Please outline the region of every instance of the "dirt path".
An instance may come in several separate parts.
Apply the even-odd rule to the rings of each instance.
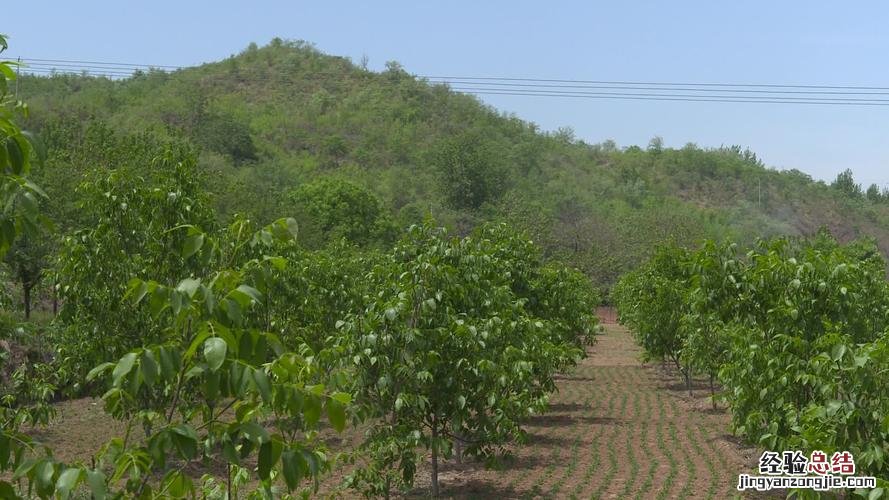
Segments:
[[[620,326],[609,326],[588,357],[570,374],[560,378],[559,391],[551,400],[551,411],[528,422],[529,443],[515,449],[514,459],[501,470],[486,470],[478,464],[446,464],[440,476],[445,495],[455,498],[730,498],[738,495],[735,489],[738,474],[756,467],[756,450],[739,446],[728,432],[729,416],[724,410],[712,411],[703,386],[695,389],[695,397],[689,397],[675,376],[664,371],[658,366],[642,366],[640,353],[628,332]],[[419,472],[419,482],[427,481],[424,472]]]

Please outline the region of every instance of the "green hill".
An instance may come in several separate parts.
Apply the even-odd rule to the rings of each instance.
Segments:
[[[370,72],[344,58],[326,55],[306,44],[274,41],[266,47],[252,47],[224,61],[172,72],[150,71],[121,81],[85,75],[23,76],[19,94],[32,108],[27,126],[42,134],[50,151],[45,168],[34,176],[62,197],[105,158],[87,151],[98,141],[123,141],[135,136],[157,141],[187,141],[200,149],[200,164],[221,217],[242,211],[266,222],[283,215],[296,215],[303,226],[324,232],[300,204],[297,188],[323,177],[336,177],[370,189],[397,226],[421,220],[427,212],[462,233],[482,220],[507,219],[529,230],[550,254],[570,261],[606,288],[665,239],[691,244],[703,237],[731,237],[743,242],[761,236],[779,234],[812,234],[824,225],[841,240],[872,236],[884,252],[889,252],[889,199],[872,189],[864,195],[849,177],[831,187],[800,172],[768,169],[750,152],[737,147],[704,150],[691,144],[681,149],[663,148],[656,139],[647,147],[617,148],[613,143],[587,144],[567,132],[547,133],[528,122],[483,105],[475,98],[414,78],[394,62],[382,73]],[[57,209],[61,226],[76,225],[74,210]],[[136,155],[107,161],[134,164],[146,160]]]

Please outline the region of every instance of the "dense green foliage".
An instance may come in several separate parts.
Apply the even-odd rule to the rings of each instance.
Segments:
[[[171,150],[161,154],[151,167],[156,173],[155,181],[148,183],[145,177],[131,175],[125,171],[116,171],[82,185],[78,192],[87,219],[93,221],[89,227],[75,231],[62,240],[55,274],[62,304],[57,344],[61,358],[74,365],[74,371],[82,375],[99,362],[114,358],[139,345],[158,341],[160,337],[152,337],[154,320],[143,311],[132,311],[131,305],[120,300],[131,278],[152,279],[171,286],[184,276],[202,274],[207,263],[186,258],[203,242],[201,233],[192,235],[181,227],[190,225],[206,230],[212,230],[216,219],[208,209],[195,169],[193,157],[187,152]]]
[[[292,192],[291,198],[297,207],[297,212],[303,214],[309,224],[320,232],[319,245],[344,238],[348,242],[361,246],[390,244],[397,230],[391,219],[379,200],[374,194],[363,188],[350,182],[333,179],[323,179],[304,184]]]
[[[839,244],[825,232],[810,240],[777,239],[760,241],[745,254],[740,254],[736,246],[708,243],[695,252],[666,247],[644,266],[622,279],[615,292],[622,322],[632,328],[648,355],[675,358],[684,370],[697,370],[717,376],[724,387],[721,395],[731,408],[734,427],[739,434],[772,450],[822,450],[829,453],[847,450],[854,454],[859,472],[889,480],[889,399],[882,381],[889,367],[889,288],[884,261],[871,243]]]
[[[38,150],[32,135],[20,129],[17,118],[22,119],[27,117],[29,109],[18,97],[12,85],[16,79],[15,62],[0,59],[0,203],[3,207],[0,217],[0,257],[4,256],[19,235],[31,235],[38,232],[38,224],[41,220],[38,208],[38,197],[43,194],[39,187],[28,179],[32,161],[39,158],[34,154]],[[0,55],[8,48],[5,35],[0,34]]]
[[[22,76],[18,92],[32,104],[27,126],[48,136],[49,175],[44,183],[73,187],[92,165],[114,166],[121,151],[96,145],[133,142],[132,136],[189,142],[202,149],[198,162],[213,195],[213,203],[225,223],[238,212],[265,224],[283,215],[297,218],[308,242],[329,240],[315,233],[314,219],[290,194],[323,178],[343,179],[374,194],[384,215],[401,227],[421,222],[427,213],[459,234],[467,234],[481,222],[504,220],[529,232],[546,253],[581,269],[604,289],[648,257],[657,245],[672,240],[685,245],[706,237],[752,243],[757,236],[812,234],[824,225],[843,240],[866,234],[875,237],[883,252],[889,249],[889,206],[873,197],[854,195],[845,181],[834,188],[796,171],[767,170],[755,155],[736,146],[705,150],[691,144],[674,150],[655,140],[649,148],[619,148],[611,142],[588,144],[574,138],[569,129],[543,134],[534,125],[481,105],[475,98],[411,77],[395,63],[382,73],[373,73],[343,58],[325,55],[305,43],[276,40],[264,48],[252,47],[221,62],[173,72],[149,71],[125,80],[62,74],[50,77]],[[68,204],[71,195],[52,196],[51,204]],[[46,191],[67,191],[46,184]],[[348,225],[333,232],[350,232]],[[67,216],[56,223],[69,224]]]
[[[220,229],[207,205],[191,152],[171,147],[160,153],[144,179],[127,170],[101,171],[79,188],[83,216],[96,224],[64,238],[54,272],[64,307],[49,332],[53,352],[52,365],[8,401],[9,418],[0,448],[15,452],[0,464],[40,497],[66,496],[81,487],[100,497],[119,494],[146,498],[193,495],[197,490],[237,491],[251,475],[260,482],[255,494],[268,498],[292,490],[310,491],[321,475],[335,465],[317,431],[322,413],[338,432],[352,419],[367,428],[367,441],[351,454],[358,465],[347,484],[367,495],[412,487],[420,446],[433,450],[434,461],[451,456],[453,439],[465,446],[464,454],[495,457],[501,445],[521,439],[523,418],[546,408],[547,395],[555,389],[554,375],[573,366],[595,334],[597,294],[584,275],[543,258],[526,236],[505,225],[483,226],[472,236],[455,240],[431,225],[413,227],[394,249],[378,252],[343,243],[316,252],[297,245],[298,224],[290,218],[259,228],[242,216]],[[109,414],[144,432],[145,439],[117,436],[93,455],[90,464],[61,463],[45,448],[14,432],[23,423],[42,423],[53,415],[45,402],[59,387],[73,393],[101,394]],[[346,227],[368,198],[347,196],[330,216],[338,227]],[[195,482],[191,469],[195,463],[224,463],[223,482]],[[13,485],[0,482],[5,494],[12,495]]]

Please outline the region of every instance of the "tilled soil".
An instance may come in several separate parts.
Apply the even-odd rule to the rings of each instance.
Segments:
[[[620,326],[609,326],[577,369],[559,379],[559,392],[551,398],[550,412],[528,421],[529,442],[513,450],[513,458],[496,471],[475,463],[445,463],[439,476],[444,496],[455,498],[659,498],[730,498],[739,496],[735,488],[739,472],[754,473],[759,451],[739,444],[728,432],[730,416],[724,409],[712,410],[707,385],[699,382],[690,397],[677,375],[659,365],[642,365],[640,352],[629,333]],[[418,497],[428,491],[428,471],[418,471]]]

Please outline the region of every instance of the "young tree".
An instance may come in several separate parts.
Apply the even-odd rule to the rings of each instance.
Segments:
[[[138,176],[132,169],[122,169],[111,172],[98,171],[93,174],[95,180],[85,183],[79,191],[89,218],[96,221],[93,226],[76,231],[62,241],[56,274],[62,306],[60,317],[62,326],[55,340],[62,362],[68,363],[72,373],[82,375],[94,365],[154,340],[146,337],[149,332],[160,333],[151,326],[155,323],[144,311],[132,311],[129,305],[120,301],[128,281],[133,278],[151,278],[165,285],[172,285],[184,276],[199,274],[205,270],[205,262],[187,258],[204,242],[201,234],[191,234],[175,229],[185,225],[192,225],[208,232],[215,228],[216,221],[203,190],[194,155],[190,150],[168,147]]]
[[[619,312],[621,322],[631,328],[647,359],[671,361],[684,378],[687,388],[691,393],[691,366],[682,356],[687,331],[681,326],[688,309],[686,298],[689,291],[690,265],[690,252],[675,245],[661,246],[651,259],[634,271],[624,275],[616,286],[613,293]]]
[[[338,179],[322,179],[302,185],[291,193],[291,199],[306,214],[308,224],[317,226],[325,243],[333,242],[343,238],[354,244],[361,246],[391,243],[397,231],[389,215],[378,198],[370,191],[353,183]]]
[[[663,138],[659,136],[655,136],[649,141],[648,146],[648,151],[653,154],[659,154],[663,151],[664,147],[664,143]]]
[[[520,296],[519,289],[527,296],[535,295],[532,281],[535,263],[508,259],[525,251],[515,246],[519,239],[501,239],[497,231],[479,233],[461,240],[448,238],[444,231],[427,226],[413,227],[396,248],[391,260],[375,267],[371,277],[377,290],[363,314],[351,317],[342,326],[354,372],[356,400],[377,420],[361,450],[369,455],[368,466],[358,469],[349,482],[367,495],[388,495],[393,484],[412,485],[417,465],[416,447],[424,447],[432,452],[432,496],[439,495],[439,461],[452,455],[452,441],[466,443],[465,454],[490,457],[501,443],[522,435],[521,419],[545,407],[547,395],[554,387],[552,376],[582,355],[581,328],[568,334],[562,326],[577,323],[543,303],[534,306],[554,320],[533,316],[526,308],[529,299]]]
[[[281,220],[254,233],[246,232],[241,222],[219,235],[203,233],[193,226],[184,226],[176,230],[201,238],[202,244],[195,246],[194,239],[186,239],[179,251],[188,257],[209,263],[206,272],[170,285],[134,278],[126,288],[134,308],[146,308],[156,321],[144,338],[160,340],[130,351],[91,370],[86,379],[108,383],[103,398],[107,412],[126,423],[126,436],[113,438],[94,455],[90,465],[59,462],[48,449],[42,450],[23,435],[2,434],[0,441],[0,470],[14,469],[13,481],[24,481],[29,497],[68,499],[80,487],[96,498],[194,498],[199,493],[188,470],[196,463],[216,463],[224,466],[227,478],[222,489],[229,499],[237,496],[238,477],[254,468],[263,498],[273,498],[273,484],[282,480],[288,491],[300,490],[304,498],[317,488],[317,477],[331,467],[317,431],[322,414],[338,432],[345,428],[351,395],[335,390],[345,378],[324,368],[313,359],[320,354],[301,344],[289,351],[275,335],[253,325],[262,324],[262,307],[269,275],[287,266],[286,259],[272,256],[250,257],[273,250],[275,241],[293,241],[292,221]],[[20,498],[15,486],[5,478],[0,483],[2,498]],[[147,430],[144,439],[132,439],[130,429],[139,423]]]
[[[48,268],[51,249],[51,242],[47,236],[38,232],[23,236],[14,243],[3,259],[9,267],[13,275],[22,288],[22,303],[25,320],[30,319],[32,307],[32,290],[39,284]]]
[[[708,240],[700,249],[692,253],[689,260],[690,270],[689,292],[685,299],[687,303],[686,314],[679,320],[684,340],[681,356],[684,362],[698,371],[708,375],[712,405],[716,408],[716,393],[715,382],[719,371],[727,360],[728,352],[736,327],[732,324],[739,315],[741,297],[743,293],[743,277],[746,267],[737,254],[736,245],[728,243],[719,245]]]
[[[866,198],[870,201],[876,203],[883,201],[883,194],[879,188],[874,182],[868,188],[865,194]]]
[[[491,145],[477,133],[465,133],[440,143],[432,155],[432,164],[438,172],[448,203],[455,208],[472,210],[477,209],[484,203],[496,199],[504,190],[505,176],[501,160],[496,154]]]
[[[838,174],[831,186],[840,191],[850,198],[860,198],[862,195],[862,190],[860,184],[855,183],[851,169],[847,169]]]

